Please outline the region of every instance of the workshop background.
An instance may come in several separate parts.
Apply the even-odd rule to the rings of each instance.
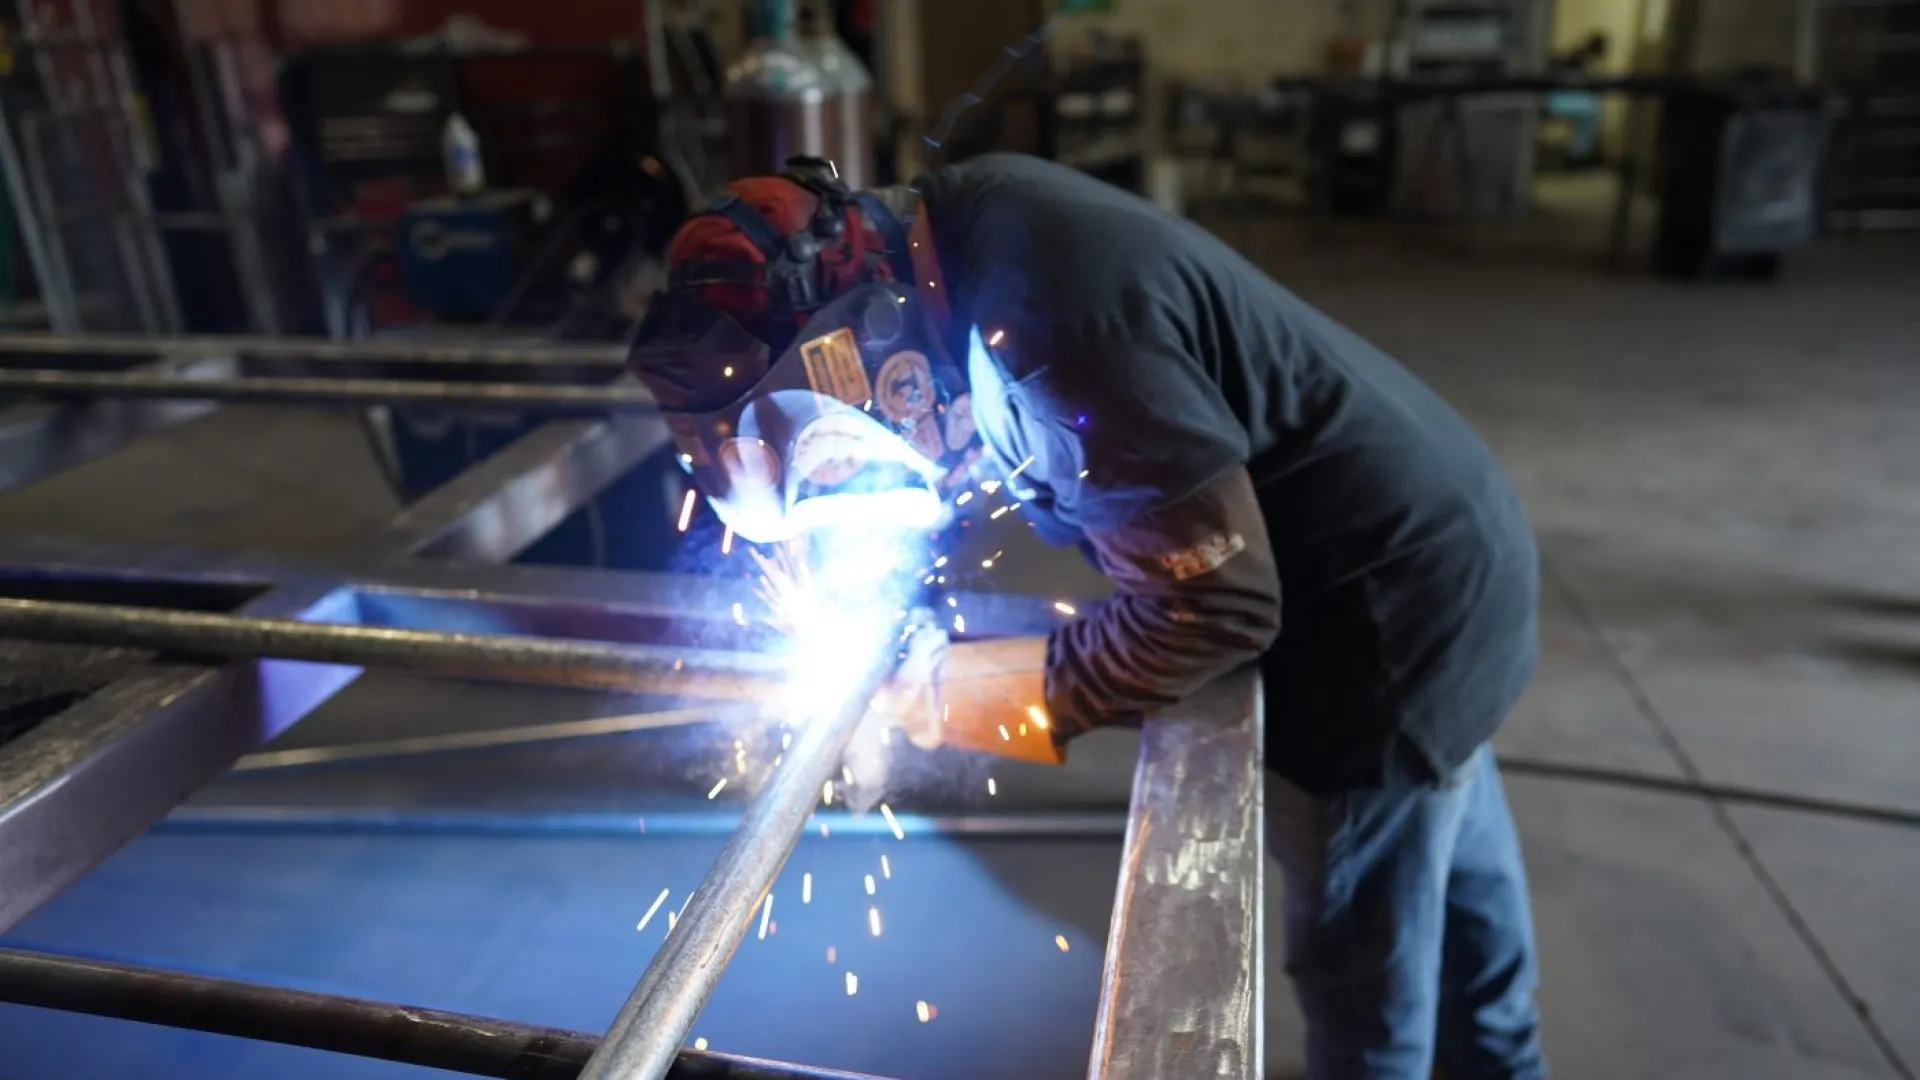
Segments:
[[[942,147],[949,159],[1004,147],[1061,159],[1193,217],[1428,379],[1486,435],[1522,493],[1544,549],[1543,665],[1497,742],[1533,882],[1548,1055],[1564,1079],[1914,1080],[1920,1055],[1920,242],[1920,0],[1107,0],[854,0],[806,5],[718,0],[17,0],[0,8],[0,368],[107,374],[91,385],[0,385],[0,551],[187,550],[252,553],[253,565],[310,568],[381,534],[404,508],[542,427],[521,408],[453,409],[336,396],[335,406],[117,402],[114,376],[342,375],[257,341],[319,337],[375,349],[480,342],[498,349],[619,347],[659,283],[661,247],[688,205],[809,138],[866,184],[910,178],[937,117],[1012,45],[1056,19]],[[730,737],[563,727],[657,705],[627,696],[368,672],[16,923],[0,922],[0,945],[601,1033],[606,1029],[747,800],[713,786],[734,764]],[[776,888],[775,927],[745,941],[694,1029],[702,1049],[915,1080],[1085,1074],[1139,737],[1102,731],[1058,769],[965,758],[893,795],[899,813],[1015,822],[1002,832],[806,834]],[[312,1049],[22,1005],[0,1005],[0,1080],[458,1075]],[[517,557],[520,564],[743,576],[666,450],[652,451]],[[0,654],[0,834],[33,809],[8,781],[36,727],[104,692],[100,680],[59,683],[10,641]],[[964,588],[1058,599],[1102,589],[1077,555],[1042,548],[1013,517],[980,523]],[[1264,1075],[1296,1075],[1301,1032],[1278,952],[1279,881],[1268,872]],[[5,568],[0,594],[42,597],[32,572]],[[887,934],[863,923],[877,872]],[[119,335],[113,347],[12,334]],[[811,107],[782,87],[825,86]]]

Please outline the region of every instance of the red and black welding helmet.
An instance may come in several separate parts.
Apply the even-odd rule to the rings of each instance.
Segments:
[[[632,365],[661,405],[685,464],[723,521],[748,542],[777,542],[821,525],[883,523],[922,529],[938,522],[942,481],[962,463],[976,440],[963,378],[947,356],[916,298],[904,226],[876,196],[846,191],[825,162],[797,158],[783,175],[738,181],[683,226],[668,249],[668,287],[653,300],[632,347]]]

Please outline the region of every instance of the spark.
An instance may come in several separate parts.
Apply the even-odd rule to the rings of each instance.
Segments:
[[[1006,725],[1003,724],[998,726],[999,733],[1004,741],[1011,741],[1011,737]]]
[[[1062,935],[1056,935],[1054,941],[1059,950],[1063,952],[1067,952],[1071,949],[1068,940]]]
[[[884,745],[891,746],[891,728],[882,728],[879,734],[880,742]]]
[[[926,1023],[930,1021],[932,1014],[929,1004],[926,1001],[922,1000],[916,1002],[916,1014],[920,1023]]]
[[[829,946],[826,951],[826,958],[829,965],[836,963],[837,957],[837,951],[835,947]]]
[[[877,907],[869,907],[869,913],[868,922],[871,935],[877,938],[882,936],[882,926],[881,917]]]
[[[928,574],[924,579],[923,584],[928,585],[934,585],[937,576],[933,574]]]
[[[997,796],[997,781],[990,776],[987,781],[987,789],[990,796]]]
[[[904,832],[887,803],[880,803],[880,810],[887,823],[897,840],[905,840]]]
[[[1060,613],[1069,616],[1077,615],[1077,610],[1074,605],[1061,601],[1055,601],[1053,607]]]
[[[732,614],[735,621],[738,625],[745,626],[746,620],[742,603],[735,601],[732,606]]]
[[[671,933],[676,926],[679,913],[677,911],[669,912],[668,919],[668,933]]]
[[[1040,730],[1049,730],[1049,720],[1043,708],[1036,704],[1026,706],[1026,711],[1035,726]]]
[[[993,347],[998,346],[1005,337],[1005,331],[997,329],[992,333],[987,342],[988,346]]]
[[[810,904],[812,891],[812,874],[809,872],[803,874],[803,879],[802,900],[803,904]]]
[[[933,566],[936,569],[942,568],[947,565],[949,560],[947,556],[941,556],[934,561]]]
[[[707,1039],[703,1037],[699,1037],[694,1040],[693,1046],[697,1051],[707,1051],[709,1044]],[[732,370],[728,369],[729,373]]]
[[[872,896],[876,894],[876,883],[873,875],[868,874],[864,876],[864,884],[867,895]]]
[[[679,459],[683,466],[691,466],[693,461],[692,455],[683,453],[679,455]]]
[[[998,519],[1014,508],[1012,505],[999,507],[990,513],[990,520]],[[991,559],[982,564],[987,567],[991,567]]]
[[[1084,469],[1079,472],[1078,477],[1082,479],[1086,478],[1089,474],[1090,470]]]
[[[849,971],[845,975],[845,983],[847,996],[853,996],[857,994],[858,984],[858,976]]]
[[[1023,737],[1028,736],[1028,726],[1024,721],[1018,725],[1018,734]]]
[[[783,750],[790,748],[791,744],[791,732],[783,733],[781,744]]]
[[[1030,455],[1008,474],[1006,479],[1009,483],[1031,466],[1035,459],[1034,455]]]
[[[687,532],[695,506],[696,492],[693,488],[689,488],[685,494],[678,521],[677,530],[682,533]]]
[[[721,545],[721,552],[723,556],[730,555],[734,542],[734,532],[730,525],[725,527],[723,534]]]
[[[947,577],[943,575],[940,575],[937,580],[938,584],[944,585],[947,581]]]
[[[972,500],[973,496],[973,492],[967,491],[960,494],[955,501],[956,506],[964,505]]]
[[[966,631],[964,616],[960,615],[956,615],[954,619],[954,629],[958,632],[965,633]]]
[[[664,887],[659,895],[636,926],[636,931],[643,931],[670,895],[670,889]]]
[[[850,766],[843,764],[842,771],[843,782],[849,785],[853,784],[853,778]]]
[[[820,825],[820,833],[823,838],[830,838],[830,830],[828,826],[824,821]]]
[[[730,365],[723,368],[723,377],[730,378],[733,376],[734,368]]]
[[[758,935],[758,940],[765,940],[768,931],[773,900],[773,896],[770,892],[763,903]]]
[[[713,800],[724,788],[728,781],[726,777],[719,779],[707,795],[708,800]]]
[[[1001,481],[991,480],[985,480],[979,485],[980,489],[986,494],[991,495],[998,491],[1001,486]]]
[[[890,880],[891,876],[890,864],[887,856],[883,854],[880,858],[880,862],[883,878]]]
[[[946,598],[949,606],[952,607],[957,607],[958,602],[956,597],[950,595]]]
[[[822,800],[824,805],[830,806],[833,792],[831,779],[823,783]]]

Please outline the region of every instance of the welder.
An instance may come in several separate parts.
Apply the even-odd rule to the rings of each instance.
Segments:
[[[953,643],[930,678],[951,727],[1005,724],[1007,702],[1042,702],[1048,736],[1059,742],[1175,704],[1232,668],[1257,663],[1265,690],[1268,847],[1284,873],[1287,969],[1306,1017],[1309,1078],[1523,1078],[1545,1075],[1533,996],[1537,973],[1521,852],[1488,742],[1529,680],[1536,656],[1537,552],[1524,513],[1493,455],[1462,418],[1398,362],[1285,289],[1197,226],[1075,171],[1034,158],[994,154],[934,170],[908,187],[849,194],[819,161],[737,183],[682,228],[669,250],[670,280],[638,335],[634,364],[668,411],[685,460],[720,515],[747,540],[772,541],[838,521],[896,520],[920,529],[938,524],[942,502],[987,464],[1045,540],[1084,548],[1117,587],[1113,598],[1042,639]]]

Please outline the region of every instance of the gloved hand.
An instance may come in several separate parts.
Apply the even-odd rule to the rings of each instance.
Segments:
[[[922,623],[907,642],[907,654],[892,678],[875,697],[871,711],[900,730],[915,745],[929,749],[944,745],[1034,762],[1058,764],[1064,760],[1044,706],[1046,639],[1038,636],[952,643],[945,631]]]

